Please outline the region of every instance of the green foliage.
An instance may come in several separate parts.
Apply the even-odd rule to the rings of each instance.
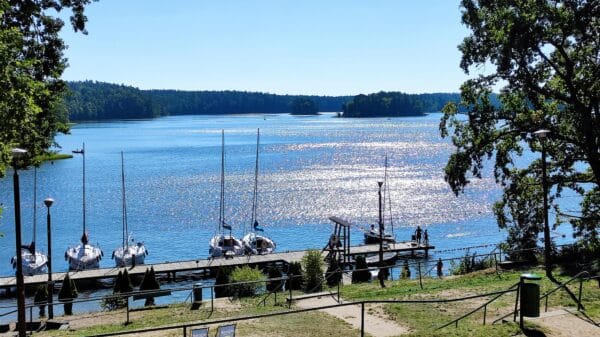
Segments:
[[[435,94],[413,95],[397,92],[380,92],[367,95],[360,94],[356,96],[349,102],[343,106],[343,117],[377,117],[386,116],[390,117],[409,116],[416,116],[421,115],[425,112],[436,111],[440,111],[441,107],[450,99],[458,100],[458,95],[454,94]]]
[[[256,268],[252,268],[246,265],[240,267],[236,267],[232,272],[230,276],[230,282],[233,283],[242,282],[263,281],[267,280],[265,276],[260,270]],[[255,283],[241,284],[232,286],[234,294],[238,297],[247,297],[254,296],[257,292],[259,290],[264,287],[264,282],[257,282]]]
[[[69,302],[78,297],[78,292],[76,286],[74,282],[70,277],[68,272],[63,280],[61,288],[59,291],[58,296],[58,300],[62,302]]]
[[[348,101],[351,97],[277,95],[273,94],[235,91],[188,91],[166,90],[140,90],[134,87],[93,81],[68,82],[70,92],[64,96],[64,103],[68,111],[71,120],[93,120],[123,118],[149,118],[167,115],[210,115],[261,113],[289,113],[293,101],[299,98],[308,99],[325,111],[338,111],[341,105]]]
[[[39,304],[45,304],[48,300],[48,290],[46,284],[42,284],[37,287],[34,297],[34,304],[38,305]]]
[[[302,259],[303,276],[304,284],[304,290],[307,292],[317,292],[322,290],[323,286],[324,277],[323,276],[323,268],[324,262],[321,253],[317,250],[308,250]]]
[[[133,291],[133,288],[130,277],[126,268],[122,270],[124,271],[119,271],[119,272],[115,280],[115,283],[113,289],[113,293],[128,293]]]
[[[326,282],[329,287],[333,287],[337,285],[342,279],[342,270],[337,260],[333,259],[329,262],[328,268],[326,272]]]
[[[155,273],[153,267],[149,269],[147,268],[139,288],[141,292],[142,291],[155,290],[160,289],[160,284],[156,278]],[[154,297],[147,297],[145,301],[145,306],[150,306],[154,305]]]
[[[223,267],[218,267],[215,279],[215,284],[217,287],[214,288],[215,297],[226,297],[231,295],[232,291],[229,286],[218,286],[219,285],[227,284],[230,283],[230,276],[233,270],[232,268],[227,266]]]
[[[278,281],[269,281],[267,284],[267,290],[270,291],[275,291],[275,290],[279,291],[284,290],[282,286],[283,282],[282,280]],[[269,279],[280,278],[283,276],[281,271],[275,266],[270,266],[272,267],[269,267],[267,275]]]
[[[450,270],[451,274],[456,275],[462,275],[471,273],[479,270],[483,270],[492,267],[494,264],[493,258],[487,256],[478,258],[476,252],[470,255],[468,249],[464,257],[457,263],[451,260],[451,265]]]
[[[462,54],[461,68],[467,73],[472,69],[484,67],[489,73],[469,80],[461,86],[461,104],[447,104],[440,126],[442,137],[451,135],[456,151],[449,158],[445,171],[445,179],[456,194],[462,193],[472,177],[481,178],[485,162],[493,162],[495,180],[504,187],[504,197],[496,207],[496,214],[501,226],[514,229],[509,230],[511,245],[520,240],[518,247],[532,247],[534,234],[539,231],[541,194],[539,183],[542,177],[541,160],[536,158],[526,166],[519,157],[528,152],[541,153],[543,147],[547,153],[550,202],[556,213],[563,214],[556,204],[566,188],[581,196],[583,201],[577,214],[582,218],[570,218],[577,237],[584,242],[598,241],[600,166],[600,74],[597,56],[597,42],[600,36],[599,8],[596,1],[498,1],[462,0],[462,21],[471,31],[459,47]],[[502,105],[495,105],[490,98],[492,90],[503,84],[498,97]],[[551,131],[543,142],[532,133],[540,128]],[[561,216],[557,216],[555,226],[560,223]],[[462,116],[459,109],[465,109],[466,115]]]
[[[85,22],[84,9],[92,0],[76,0],[68,1],[50,0],[46,1],[0,0],[0,88],[0,163],[0,178],[4,175],[6,166],[12,161],[10,149],[14,147],[25,148],[28,152],[26,156],[16,164],[21,167],[37,163],[36,157],[48,150],[54,144],[54,137],[57,132],[67,132],[65,112],[61,103],[61,97],[66,85],[60,78],[68,63],[63,54],[65,46],[59,34],[64,25],[61,17],[65,17],[62,11],[72,9],[70,20],[75,31],[85,32]]]
[[[156,278],[154,270],[152,266],[150,269],[147,268],[139,288],[142,291],[149,290],[153,290],[160,289],[160,285]]]
[[[368,266],[365,257],[361,255],[360,255],[356,257],[355,262],[355,269],[352,273],[352,283],[357,283],[366,282],[370,281],[371,277],[371,274],[369,270],[367,270]]]
[[[292,114],[297,115],[314,115],[318,114],[319,109],[316,103],[312,99],[305,97],[298,97],[291,102]]]
[[[303,289],[304,282],[303,277],[302,266],[300,262],[292,262],[288,265],[287,276],[291,278],[291,279],[286,280],[286,286],[285,284],[286,289],[299,290]]]

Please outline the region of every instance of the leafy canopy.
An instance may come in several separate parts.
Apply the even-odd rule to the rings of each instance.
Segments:
[[[60,78],[67,65],[63,52],[66,46],[58,34],[65,23],[55,15],[65,9],[71,8],[70,22],[74,30],[86,33],[85,28],[86,19],[83,8],[93,0],[0,0],[0,178],[4,175],[6,167],[12,160],[10,150],[16,146],[28,150],[28,156],[17,165],[25,166],[35,162],[34,158],[43,153],[54,144],[53,140],[56,132],[67,132],[66,117],[61,98],[66,85]]]
[[[471,31],[459,47],[463,55],[460,66],[467,74],[473,69],[485,69],[492,72],[469,80],[461,86],[461,108],[466,108],[466,116],[462,116],[457,105],[447,104],[440,126],[442,136],[451,136],[457,151],[449,158],[445,171],[445,179],[456,194],[463,192],[471,177],[481,178],[484,163],[489,160],[493,163],[495,180],[503,186],[503,197],[495,207],[500,226],[513,228],[513,235],[519,233],[525,237],[523,241],[531,243],[531,236],[536,237],[543,223],[541,172],[541,159],[536,159],[524,165],[520,156],[529,151],[540,153],[543,144],[547,152],[549,195],[551,206],[558,213],[556,225],[563,219],[568,219],[575,226],[575,234],[583,245],[598,245],[598,222],[600,215],[600,2],[584,0],[462,0],[462,21]],[[581,196],[580,209],[568,214],[563,213],[557,203],[566,188]],[[544,144],[532,134],[538,129],[546,129],[550,131]],[[493,88],[502,87],[498,96],[501,105],[492,104],[489,98]]]

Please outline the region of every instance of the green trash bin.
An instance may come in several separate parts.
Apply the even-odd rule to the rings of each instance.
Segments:
[[[542,278],[538,275],[534,274],[522,274],[520,281],[520,309],[522,317],[540,317],[540,287],[539,282]]]

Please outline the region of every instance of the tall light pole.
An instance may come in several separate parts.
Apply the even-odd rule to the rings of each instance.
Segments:
[[[542,179],[543,197],[544,219],[544,254],[546,274],[550,279],[551,275],[551,242],[549,225],[548,212],[548,189],[546,167],[546,157],[545,140],[550,131],[545,129],[540,129],[542,130],[535,131],[534,134],[541,142],[542,154],[541,162],[542,170]]]
[[[47,208],[47,238],[48,260],[47,265],[48,275],[47,288],[48,296],[47,300],[48,308],[48,319],[53,319],[53,293],[54,287],[52,279],[52,266],[51,235],[51,217],[50,208],[54,202],[54,199],[50,198],[44,199],[44,203]]]
[[[27,154],[26,150],[18,148],[12,148],[13,170],[14,170],[13,179],[14,203],[15,217],[15,231],[16,253],[16,275],[17,297],[17,312],[18,316],[17,327],[19,337],[25,337],[26,335],[25,295],[24,292],[24,281],[22,263],[22,255],[21,250],[22,246],[21,229],[20,191],[18,169],[18,160]]]

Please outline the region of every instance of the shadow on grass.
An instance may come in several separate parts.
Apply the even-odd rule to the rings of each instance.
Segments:
[[[530,337],[546,337],[546,334],[543,332],[534,328],[527,328],[527,327],[522,330],[525,336]]]

